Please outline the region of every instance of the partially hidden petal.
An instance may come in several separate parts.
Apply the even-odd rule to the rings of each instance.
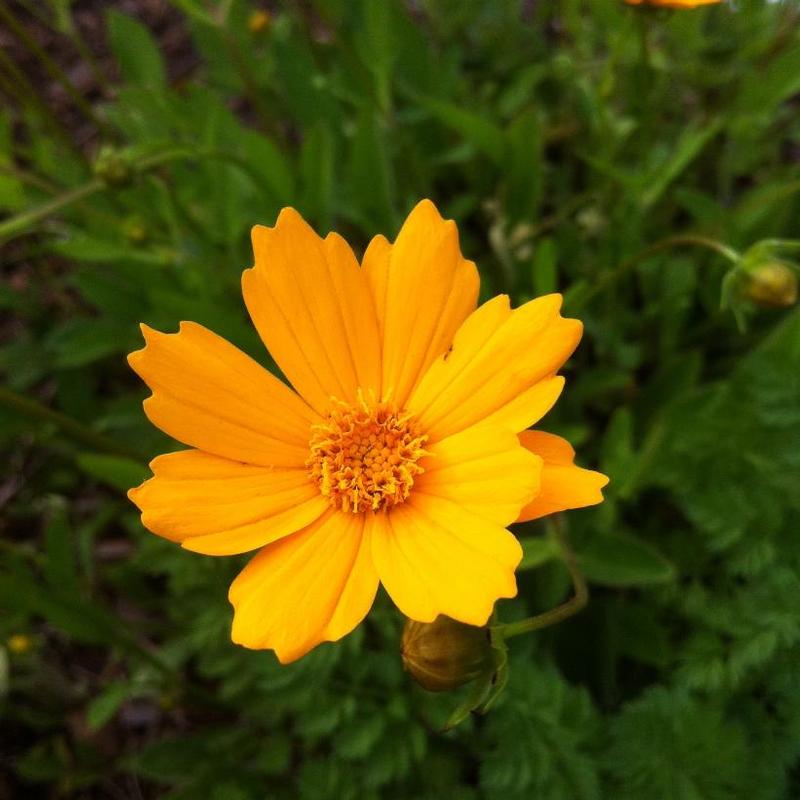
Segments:
[[[363,258],[363,269],[370,286],[378,316],[382,347],[382,396],[402,406],[429,365],[448,348],[459,325],[476,308],[479,286],[479,276],[474,263],[463,258],[459,246],[457,227],[452,220],[444,221],[432,202],[424,200],[414,207],[392,246],[382,237],[374,238]]]
[[[166,335],[142,325],[146,346],[128,356],[129,364],[154,393],[144,403],[145,412],[152,423],[180,442],[221,457],[263,466],[280,467],[301,467],[308,456],[309,427],[319,418],[293,391],[265,369],[228,342],[202,326],[191,322],[182,322],[178,333]]]
[[[608,478],[601,473],[576,466],[573,462],[575,453],[571,445],[561,437],[540,431],[526,430],[519,434],[520,441],[524,447],[542,458],[543,462],[540,493],[523,508],[517,521],[522,522],[538,518],[564,510],[585,507],[603,502],[602,488],[608,483]]]
[[[513,535],[500,525],[480,516],[445,498],[429,496],[417,492],[404,504],[395,508],[388,514],[367,515],[367,525],[371,527],[373,556],[382,583],[402,613],[414,620],[428,623],[442,613],[467,624],[482,625],[486,623],[497,599],[516,596],[515,569],[522,557],[521,547]]]
[[[420,464],[426,471],[416,478],[413,491],[446,498],[473,512],[504,526],[516,521],[520,510],[539,492],[542,463],[541,458],[522,447],[517,436],[509,430],[480,425],[466,430],[433,444],[429,449],[431,453]]]
[[[422,427],[438,440],[482,422],[506,425],[516,432],[531,425],[547,412],[560,393],[563,382],[555,373],[572,353],[580,340],[582,329],[581,322],[560,316],[561,295],[554,294],[535,299],[512,311],[506,296],[499,296],[485,303],[466,320],[455,335],[452,348],[432,364],[411,396],[407,408],[418,417]]]
[[[243,273],[242,283],[244,299],[254,324],[275,361],[294,387],[315,410],[324,415],[329,408],[333,397],[349,402],[357,402],[359,388],[380,395],[380,344],[374,303],[365,276],[347,243],[335,233],[322,240],[294,209],[286,208],[281,213],[274,227],[257,226],[251,231],[256,265]]]
[[[143,525],[155,534],[179,543],[186,549],[210,555],[230,555],[251,551],[306,527],[328,510],[328,504],[309,479],[305,469],[273,468],[243,464],[195,450],[160,455],[150,463],[155,476],[127,494],[141,510]]]
[[[231,585],[229,598],[235,609],[232,631],[232,641],[252,649],[272,649],[283,664],[299,658],[323,641],[335,641],[350,632],[367,614],[377,592],[378,578],[372,559],[369,537],[365,530],[363,515],[330,511],[304,530],[267,546],[252,559]]]

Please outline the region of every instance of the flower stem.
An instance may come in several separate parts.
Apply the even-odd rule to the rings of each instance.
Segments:
[[[88,197],[104,188],[104,183],[98,179],[93,179],[82,186],[59,195],[51,200],[35,208],[17,215],[0,224],[0,242],[10,238],[52,215],[64,208]]]
[[[64,434],[75,441],[94,450],[146,463],[147,458],[143,453],[125,446],[60,412],[51,409],[34,399],[16,392],[6,387],[0,386],[0,404],[30,419],[53,424]]]
[[[0,243],[23,232],[39,222],[67,207],[107,188],[106,184],[98,178],[94,178],[82,186],[64,193],[35,208],[21,213],[0,223]],[[173,161],[206,157],[226,160],[236,165],[254,178],[252,171],[246,161],[235,154],[216,149],[196,149],[185,147],[177,147],[141,159],[133,168],[140,172],[151,170]]]
[[[599,279],[597,283],[587,292],[576,299],[571,305],[570,312],[574,313],[584,307],[586,303],[629,272],[642,261],[659,252],[676,247],[699,247],[711,250],[735,264],[739,262],[741,256],[737,251],[725,244],[714,239],[700,235],[690,234],[681,234],[662,239],[635,254],[622,262],[615,268]]]
[[[577,563],[575,555],[570,546],[560,518],[557,516],[552,519],[552,534],[560,548],[562,557],[571,576],[574,594],[569,600],[555,608],[548,611],[523,620],[499,625],[497,631],[504,640],[515,636],[544,628],[559,623],[577,613],[585,607],[589,597],[588,588],[584,577]]]

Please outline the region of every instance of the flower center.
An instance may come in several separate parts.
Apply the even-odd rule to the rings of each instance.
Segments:
[[[402,503],[408,498],[416,476],[425,471],[417,462],[428,453],[422,447],[428,437],[422,433],[410,414],[400,412],[389,402],[369,405],[362,399],[359,405],[338,404],[323,423],[313,426],[310,444],[310,456],[306,462],[310,476],[318,485],[322,494],[328,498],[332,507],[348,512],[378,511]]]

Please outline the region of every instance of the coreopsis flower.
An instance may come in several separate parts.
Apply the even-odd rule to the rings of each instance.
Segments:
[[[496,297],[476,309],[480,279],[474,263],[462,258],[455,223],[443,220],[432,203],[424,200],[410,214],[393,244],[380,235],[371,241],[360,266],[348,244],[334,232],[322,240],[293,209],[283,209],[274,228],[256,226],[252,233],[256,265],[242,274],[243,298],[255,326],[289,386],[232,345],[197,323],[182,322],[178,333],[164,334],[142,325],[146,347],[129,355],[129,363],[153,391],[143,406],[152,423],[191,449],[159,456],[150,464],[155,476],[130,492],[148,529],[195,552],[219,556],[258,551],[229,588],[233,611],[232,640],[247,647],[273,649],[284,664],[298,658],[321,642],[339,640],[366,617],[380,583],[407,618],[430,623],[441,613],[466,624],[485,625],[497,599],[516,595],[514,571],[523,553],[508,524],[600,502],[605,476],[574,466],[571,445],[555,435],[527,430],[553,406],[565,382],[556,373],[581,339],[582,323],[560,316],[560,295],[544,296],[512,311],[507,296]]]
[[[647,5],[659,7],[675,8],[678,9],[693,8],[706,5],[719,4],[724,0],[624,0],[628,5]]]

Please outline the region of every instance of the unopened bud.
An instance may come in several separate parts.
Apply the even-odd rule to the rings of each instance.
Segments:
[[[471,626],[444,616],[438,616],[432,623],[423,623],[407,619],[403,632],[401,643],[401,656],[405,670],[424,688],[433,692],[441,692],[451,690],[470,682],[494,670],[495,664],[488,628]]]
[[[93,172],[106,186],[115,187],[123,186],[130,182],[134,173],[133,163],[129,155],[125,152],[111,146],[106,145],[101,148],[93,165]]]
[[[740,291],[743,297],[758,306],[765,308],[784,308],[792,306],[797,302],[798,294],[798,278],[796,272],[788,265],[779,261],[767,261],[747,270],[741,275]]]

